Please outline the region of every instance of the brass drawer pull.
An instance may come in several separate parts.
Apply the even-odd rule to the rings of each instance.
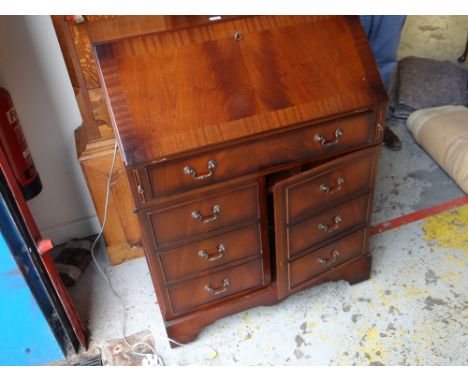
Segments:
[[[325,225],[327,224],[321,223],[318,226],[318,227],[321,231],[328,232],[332,232],[338,229],[342,221],[342,219],[340,215],[337,215],[333,220],[334,223],[330,225]]]
[[[340,257],[340,253],[336,250],[334,250],[331,252],[331,256],[328,258],[324,258],[322,257],[317,260],[322,266],[327,266],[334,263],[336,260],[339,255]]]
[[[337,187],[333,189],[330,186],[323,184],[320,185],[320,191],[329,194],[333,194],[341,190],[344,183],[345,182],[344,177],[339,177],[336,181]]]
[[[208,173],[203,175],[197,175],[196,170],[193,168],[189,166],[185,166],[183,170],[184,174],[188,175],[192,175],[192,178],[196,180],[202,180],[212,176],[217,165],[216,161],[212,160],[210,160],[207,165],[208,171]]]
[[[191,215],[193,219],[197,220],[203,223],[208,223],[217,219],[221,210],[221,206],[219,205],[215,205],[212,210],[213,214],[212,215],[207,217],[203,217],[201,213],[198,211],[192,211]]]
[[[326,147],[331,146],[338,144],[341,136],[343,136],[344,133],[342,129],[340,128],[334,132],[335,140],[333,141],[326,141],[326,138],[320,134],[316,134],[314,138],[317,142],[321,143],[321,145]]]
[[[218,288],[213,288],[210,284],[206,284],[204,287],[204,289],[205,291],[214,295],[220,294],[226,291],[231,282],[227,278],[223,280],[223,284],[222,287]]]
[[[226,249],[225,245],[223,244],[219,244],[218,249],[218,253],[216,254],[211,255],[209,254],[203,249],[198,252],[198,256],[202,257],[204,260],[209,261],[214,261],[220,259],[224,256]]]

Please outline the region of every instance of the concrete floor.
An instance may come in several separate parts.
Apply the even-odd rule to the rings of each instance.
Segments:
[[[390,123],[391,130],[401,138],[403,148],[399,151],[394,151],[382,148],[377,176],[373,210],[371,221],[374,225],[417,211],[461,197],[465,194],[444,171],[437,163],[433,161],[423,149],[419,146],[403,122],[395,121]]]
[[[127,315],[125,331],[129,335],[149,330],[153,335],[156,350],[167,365],[458,365],[468,365],[468,279],[467,274],[468,246],[468,204],[370,237],[370,248],[373,255],[371,280],[352,286],[344,282],[328,283],[299,293],[272,307],[258,307],[220,320],[203,330],[196,341],[184,347],[170,349],[145,259],[132,260],[118,266],[111,267],[102,251],[98,257],[125,303]],[[383,148],[379,168],[372,221],[373,225],[463,196],[463,192],[415,142],[403,123],[395,122],[391,127],[403,140],[403,149],[397,153]],[[91,263],[77,286],[71,288],[71,294],[81,315],[87,323],[91,334],[91,347],[105,347],[108,342],[123,337],[121,306]],[[402,49],[417,45],[423,37],[406,35],[407,29],[424,33],[437,33],[435,28],[450,23],[458,27],[440,27],[441,33],[462,32],[461,23],[465,23],[464,35],[466,40],[468,16],[421,18],[413,16],[408,18],[402,38]],[[433,49],[448,40],[455,41],[455,37],[437,39],[429,36],[424,43],[424,53],[430,41],[434,41]],[[443,57],[454,61],[463,52],[462,46],[447,52],[452,57]]]

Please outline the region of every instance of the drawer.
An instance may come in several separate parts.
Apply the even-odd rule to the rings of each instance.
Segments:
[[[234,145],[227,148],[189,157],[166,164],[148,166],[138,171],[138,177],[145,181],[144,188],[144,196],[140,201],[146,201],[155,198],[173,195],[184,192],[203,186],[250,173],[276,165],[292,161],[317,158],[332,153],[338,153],[375,142],[374,126],[375,122],[375,112],[368,111],[363,113],[332,121],[306,127],[246,143]]]
[[[159,259],[166,281],[169,282],[202,272],[253,256],[261,257],[262,252],[260,236],[260,226],[256,224],[232,232],[194,243],[158,254]]]
[[[333,243],[323,247],[309,254],[299,258],[293,261],[288,264],[289,280],[290,289],[293,289],[316,276],[349,259],[356,256],[362,255],[366,246],[365,245],[367,238],[365,229],[356,232],[348,236]]]
[[[310,248],[316,245],[322,241],[331,239],[335,236],[347,230],[360,227],[367,223],[369,213],[370,203],[370,194],[365,194],[328,211],[311,217],[287,228],[288,254],[289,258]]]
[[[226,227],[249,221],[255,221],[259,218],[258,189],[259,184],[255,183],[236,187],[224,192],[220,192],[198,199],[194,198],[184,203],[162,209],[153,209],[142,212],[146,215],[154,240],[154,246],[158,247],[184,240],[194,239],[200,235]]]
[[[218,301],[238,293],[262,286],[264,282],[262,262],[262,258],[230,269],[214,273],[196,280],[172,287],[167,289],[171,304],[174,314],[179,314],[203,305]]]
[[[287,186],[285,190],[286,210],[286,220],[288,224],[302,217],[310,214],[315,210],[319,210],[343,201],[357,194],[367,192],[371,189],[373,182],[374,169],[376,165],[376,157],[379,151],[380,147],[373,147],[335,160],[326,165],[319,168],[311,170],[300,175],[295,178],[294,182]]]

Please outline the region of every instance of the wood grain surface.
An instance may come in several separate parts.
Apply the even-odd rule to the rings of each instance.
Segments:
[[[163,32],[125,39],[95,47],[103,85],[106,89],[123,152],[123,159],[128,164],[136,164],[190,150],[261,133],[275,129],[342,113],[352,112],[386,100],[379,76],[365,51],[368,47],[367,40],[362,38],[362,27],[351,30],[353,19],[329,16],[259,16],[216,23],[170,32]],[[242,36],[238,41],[234,38],[236,31]]]

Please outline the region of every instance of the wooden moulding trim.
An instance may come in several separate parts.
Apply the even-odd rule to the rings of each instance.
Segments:
[[[71,35],[70,26],[65,20],[65,16],[54,16],[53,19],[56,33],[61,35],[62,39],[61,40],[65,42],[65,46],[61,46],[61,49],[65,49],[68,51],[70,60],[74,70],[83,99],[86,106],[80,109],[86,134],[87,140],[93,140],[101,137],[97,124],[91,111],[92,109],[87,87],[83,75],[80,64],[78,55]]]
[[[78,156],[78,160],[81,162],[105,156],[112,155],[114,150],[115,142],[115,138],[109,138],[91,141],[87,141],[83,142],[82,135],[80,138],[80,133],[77,133],[78,129],[75,132],[75,140]]]
[[[79,126],[76,130],[75,128],[74,134],[75,140],[75,144],[77,155],[78,160],[82,154],[86,149],[86,143],[87,145],[86,139],[86,135],[85,130],[83,125]]]
[[[382,143],[383,141],[384,131],[385,121],[387,110],[387,103],[384,103],[377,108],[377,127],[375,130],[375,138],[378,143]]]
[[[59,43],[68,73],[73,87],[76,89],[78,85],[78,81],[76,71],[72,61],[71,54],[68,44],[69,44],[68,36],[65,29],[67,23],[63,23],[64,16],[56,15],[52,15],[51,18],[56,35]],[[75,93],[76,96],[76,90]]]

